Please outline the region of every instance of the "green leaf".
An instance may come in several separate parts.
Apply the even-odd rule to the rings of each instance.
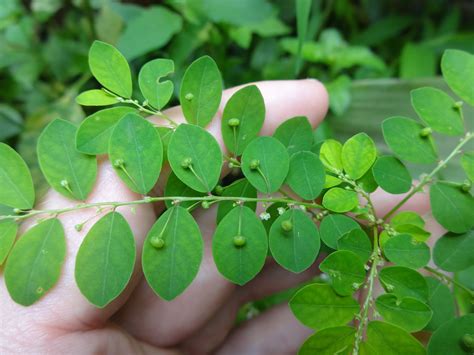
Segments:
[[[409,297],[415,298],[424,302],[428,301],[429,291],[426,281],[421,274],[410,268],[399,266],[392,266],[390,267],[386,267],[380,270],[379,278],[383,286],[386,291],[395,295],[400,298]]]
[[[201,197],[205,195],[204,193],[196,191],[192,189],[181,181],[173,172],[171,172],[166,183],[164,194],[165,197],[171,197],[175,196],[177,197],[181,196],[192,197]],[[198,201],[182,201],[178,204],[184,208],[187,208],[195,204]],[[173,205],[173,201],[167,199],[165,202],[167,208],[171,208]]]
[[[298,209],[290,209],[278,217],[272,225],[269,234],[269,244],[272,255],[277,262],[284,268],[295,273],[302,272],[311,266],[316,259],[320,248],[320,241],[319,232],[309,216],[304,212]]]
[[[271,217],[267,219],[263,219],[262,222],[267,232],[268,234],[271,228],[271,227],[276,219],[283,213],[288,209],[288,205],[286,203],[278,202],[274,202],[264,211]]]
[[[327,191],[323,197],[323,206],[331,211],[340,213],[347,212],[353,209],[358,206],[358,200],[357,193],[353,191],[337,187],[334,187]]]
[[[84,201],[92,190],[96,179],[97,171],[97,161],[95,156],[86,155],[77,151],[75,145],[75,139],[77,130],[76,126],[71,123],[61,119],[56,119],[49,124],[43,131],[38,139],[37,150],[39,164],[42,172],[51,187],[61,194],[69,198]]]
[[[355,328],[347,326],[338,326],[340,327],[325,328],[308,337],[299,350],[297,355],[312,355],[316,354],[321,355],[349,354],[352,350],[355,339],[355,335],[356,331]]]
[[[342,235],[337,241],[337,250],[347,250],[352,252],[356,254],[364,264],[368,261],[372,253],[372,245],[366,233],[357,225],[357,227]]]
[[[344,325],[351,321],[359,311],[359,306],[356,300],[349,296],[340,296],[336,294],[330,285],[314,283],[301,288],[292,298],[289,303],[291,309],[295,316],[300,322],[309,327],[315,329],[321,329]]]
[[[355,180],[360,178],[368,171],[375,161],[377,154],[375,144],[371,138],[365,133],[359,133],[346,141],[343,146],[341,156],[343,168],[350,177]]]
[[[342,149],[343,147],[341,143],[337,141],[332,139],[327,139],[322,145],[320,149],[320,158],[323,164],[331,171],[342,172],[343,168],[342,161]]]
[[[415,241],[419,242],[423,242],[427,241],[430,236],[430,232],[427,231],[415,225],[407,224],[403,225],[398,225],[395,229],[398,233],[405,234],[409,234]]]
[[[27,165],[18,153],[13,149],[4,143],[0,143],[0,203],[11,207],[23,209],[30,209],[33,207],[35,200],[35,192],[31,175]]]
[[[302,198],[306,200],[312,200],[320,194],[324,186],[325,180],[325,170],[323,165],[316,154],[308,151],[303,151],[293,154],[290,159],[290,167],[286,181],[292,190]]]
[[[430,249],[426,244],[415,241],[409,234],[400,234],[390,238],[384,245],[384,253],[387,259],[398,265],[416,269],[422,268],[427,265],[430,259]]]
[[[372,347],[375,352],[373,354],[396,355],[408,354],[413,355],[425,355],[426,351],[421,343],[417,339],[401,328],[400,327],[379,321],[373,321],[368,323],[367,332],[367,344]]]
[[[81,153],[93,155],[104,154],[108,153],[109,140],[112,132],[117,122],[128,113],[136,112],[136,110],[130,107],[115,107],[112,108],[101,110],[89,116],[82,122],[77,131],[75,139],[76,145],[76,149]]]
[[[433,310],[433,315],[425,330],[432,331],[437,329],[446,322],[455,317],[456,310],[454,297],[449,288],[439,280],[431,277],[425,277],[429,287],[429,293],[428,306]]]
[[[222,81],[220,72],[214,60],[208,56],[203,56],[194,61],[187,69],[183,77],[180,92],[180,101],[183,113],[188,122],[203,127],[207,126],[217,112],[221,100],[222,92]]]
[[[100,89],[94,89],[88,90],[83,92],[76,97],[76,103],[83,106],[106,106],[115,104],[119,103],[116,97]]]
[[[155,128],[160,136],[162,142],[163,148],[163,158],[164,162],[167,162],[167,158],[169,142],[171,138],[174,131],[172,128],[166,127],[155,127]]]
[[[165,300],[172,300],[184,291],[196,276],[203,257],[203,242],[199,227],[189,212],[184,208],[180,206],[175,206],[165,212],[155,223],[150,231],[144,243],[142,265],[147,282],[156,293]]]
[[[161,110],[169,101],[172,96],[174,88],[173,82],[169,80],[161,81],[162,78],[174,72],[174,62],[169,59],[156,59],[146,63],[140,70],[138,79],[140,90],[144,97],[150,105],[159,110]]]
[[[7,260],[5,268],[5,281],[9,294],[15,302],[25,306],[31,305],[41,298],[46,292],[54,286],[59,278],[66,253],[66,245],[63,227],[57,218],[48,219],[36,225],[27,231],[15,244]]]
[[[372,169],[369,169],[361,178],[357,180],[358,185],[366,192],[371,193],[375,191],[378,187],[379,186],[374,177]]]
[[[407,297],[400,300],[394,294],[385,294],[378,297],[375,303],[377,311],[384,319],[386,321],[402,328],[411,333],[422,330],[429,322],[432,316],[432,311],[429,306],[418,300],[413,298]]]
[[[124,54],[127,59],[132,60],[144,55],[153,50],[159,49],[168,43],[173,36],[181,30],[182,26],[182,17],[162,6],[150,6],[145,8],[132,18],[127,21],[127,27],[118,40],[118,47]]]
[[[15,241],[18,229],[18,225],[13,221],[4,220],[6,221],[0,221],[0,267],[4,263]]]
[[[222,153],[219,145],[215,139],[209,132],[198,126],[187,124],[180,124],[171,137],[168,149],[168,159],[172,169],[178,178],[194,190],[201,192],[211,192],[219,180],[222,164]],[[190,165],[186,167],[185,161],[190,162]]]
[[[325,178],[325,182],[324,187],[326,189],[336,186],[340,185],[342,182],[343,181],[334,176],[326,174]]]
[[[329,214],[321,220],[320,228],[321,238],[326,245],[333,249],[337,249],[337,243],[340,238],[348,232],[354,229],[360,229],[360,225],[353,219],[344,215],[334,214]]]
[[[351,86],[352,80],[346,75],[340,75],[336,79],[324,84],[327,90],[329,95],[329,105],[331,112],[338,116],[342,116],[346,112],[350,105],[352,96],[351,91]]]
[[[132,94],[132,87],[131,72],[126,59],[116,48],[109,44],[96,40],[93,43],[89,51],[89,66],[93,75],[102,86],[114,93],[125,98],[130,98]]]
[[[436,265],[442,269],[450,272],[459,271],[466,269],[474,264],[474,230],[471,230],[463,234],[459,235],[452,233],[448,233],[437,240],[433,252],[433,259]]]
[[[462,167],[466,174],[469,179],[472,183],[474,180],[474,151],[472,151],[464,153],[461,159],[461,163]]]
[[[450,185],[442,182],[437,182],[430,187],[430,201],[433,215],[438,222],[445,228],[450,231],[457,233],[463,233],[471,229],[474,225],[474,198],[467,192],[462,191],[459,187]]]
[[[230,152],[237,156],[241,155],[244,150],[251,141],[257,137],[263,125],[265,114],[265,106],[263,97],[258,87],[254,85],[249,85],[235,92],[228,101],[224,109],[221,124],[222,135],[225,145]],[[234,125],[237,123],[238,119],[238,125]]]
[[[110,137],[109,148],[109,158],[112,163],[117,174],[127,185],[133,191],[142,194],[148,193],[156,183],[161,170],[163,158],[163,150],[161,140],[157,131],[152,124],[137,114],[132,113],[128,113],[116,124]]]
[[[396,230],[398,226],[407,225],[413,225],[423,229],[425,225],[425,221],[423,219],[418,213],[411,211],[401,211],[391,219],[390,223]]]
[[[248,180],[244,178],[245,179],[240,179],[234,182],[230,185],[226,186],[222,194],[223,197],[236,197],[257,198],[257,192],[255,188],[250,184]],[[220,201],[217,212],[217,224],[233,209],[235,201]],[[257,204],[254,200],[253,202],[246,202],[242,204],[255,211]]]
[[[472,353],[473,347],[472,341],[474,325],[474,314],[468,314],[458,318],[452,319],[440,326],[432,335],[428,344],[428,355],[464,355]]]
[[[243,153],[242,158],[242,171],[245,176],[254,187],[261,192],[269,194],[278,190],[284,182],[289,170],[289,156],[283,144],[273,137],[263,136],[265,137],[258,137],[249,144]],[[252,170],[251,165],[255,163],[256,168]]]
[[[332,253],[326,257],[319,267],[322,272],[326,273],[330,277],[332,286],[337,293],[343,296],[348,296],[354,293],[363,283],[365,279],[366,272],[364,268],[364,265],[358,255],[350,251],[344,250]]]
[[[441,62],[441,68],[444,79],[455,93],[465,101],[474,107],[474,89],[472,85],[474,81],[474,55],[468,53],[460,50],[448,49],[443,54]]]
[[[455,107],[455,101],[447,94],[439,89],[427,87],[411,90],[411,99],[412,105],[420,118],[430,127],[437,132],[452,136],[461,135],[464,131],[464,126],[460,110]]]
[[[410,190],[412,182],[411,176],[408,170],[400,160],[392,156],[383,156],[379,157],[372,168],[374,178],[378,185],[385,191],[394,194],[399,194],[407,192]]]
[[[242,286],[255,277],[264,265],[268,250],[267,235],[262,223],[250,208],[243,206],[237,206],[228,213],[222,220],[217,227],[212,242],[212,249],[214,260],[219,271],[223,276],[232,282]]]
[[[134,237],[131,228],[123,216],[117,212],[111,212],[104,216],[89,230],[78,251],[75,266],[75,280],[82,294],[96,307],[103,308],[120,295],[127,285],[132,275],[134,267],[136,255],[136,249]]]
[[[437,159],[437,155],[435,146],[431,136],[423,137],[421,136],[421,132],[425,127],[419,123],[411,119],[403,117],[392,117],[382,121],[382,130],[385,141],[391,150],[402,159],[414,163],[427,164],[434,163]]]
[[[302,116],[298,116],[289,119],[280,124],[274,132],[273,137],[279,140],[287,149],[289,156],[291,156],[295,153],[302,151],[310,151],[313,143],[313,134],[311,125],[306,117]]]

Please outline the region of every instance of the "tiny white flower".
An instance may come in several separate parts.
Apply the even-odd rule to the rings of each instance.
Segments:
[[[270,219],[271,217],[269,213],[267,212],[262,212],[259,216],[261,220],[265,220],[265,221]]]
[[[285,213],[285,209],[286,208],[281,207],[277,208],[278,214],[281,215],[284,213]]]

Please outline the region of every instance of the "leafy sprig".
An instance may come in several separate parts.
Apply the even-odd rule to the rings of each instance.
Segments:
[[[105,307],[125,290],[134,269],[136,250],[132,232],[125,218],[117,211],[118,207],[165,202],[167,209],[150,229],[142,251],[142,267],[146,280],[159,297],[169,301],[184,292],[198,272],[203,254],[203,243],[199,228],[191,214],[193,210],[217,204],[217,226],[212,243],[213,256],[219,272],[232,282],[242,286],[255,277],[262,268],[269,253],[285,269],[298,273],[312,266],[323,244],[329,253],[319,266],[325,283],[313,283],[300,289],[289,302],[293,313],[302,323],[317,330],[302,346],[300,353],[400,353],[423,354],[426,350],[411,333],[423,330],[434,332],[427,349],[430,354],[441,354],[446,343],[457,353],[472,351],[473,314],[455,314],[453,293],[472,304],[474,293],[465,282],[448,276],[446,272],[464,272],[474,267],[474,200],[470,192],[474,168],[473,152],[465,151],[474,134],[465,129],[462,105],[440,90],[429,88],[416,89],[412,93],[412,104],[421,121],[397,116],[386,119],[381,126],[385,140],[393,154],[381,155],[371,138],[365,133],[356,134],[345,142],[329,139],[321,143],[314,142],[311,125],[305,117],[290,118],[279,126],[272,137],[259,135],[265,116],[264,100],[257,86],[248,85],[235,92],[224,108],[221,125],[224,144],[230,155],[223,153],[217,141],[205,128],[215,115],[221,102],[222,80],[216,64],[210,57],[200,57],[188,67],[182,80],[179,97],[186,123],[178,124],[163,112],[174,91],[173,84],[164,78],[175,70],[173,62],[166,59],[156,59],[144,65],[138,75],[139,90],[145,101],[134,98],[132,74],[126,60],[114,47],[102,42],[94,42],[88,55],[91,72],[103,88],[83,92],[77,99],[80,104],[94,106],[115,106],[100,110],[85,119],[79,127],[59,118],[47,126],[38,142],[38,156],[42,172],[52,188],[67,198],[81,201],[72,207],[44,210],[34,209],[35,195],[31,175],[21,157],[10,147],[0,143],[0,203],[12,208],[14,212],[0,217],[0,262],[5,263],[5,281],[12,300],[23,305],[31,305],[46,294],[58,280],[65,257],[65,234],[58,216],[83,209],[95,209],[100,219],[90,228],[76,256],[75,279],[82,294],[96,307]],[[144,197],[133,201],[86,202],[96,180],[97,157],[106,153],[117,175],[129,189]],[[474,101],[472,87],[464,83],[474,67],[474,57],[464,52],[446,51],[442,63],[443,76],[452,90],[469,105]],[[448,232],[438,240],[432,251],[426,242],[431,234],[425,229],[425,220],[415,212],[399,210],[405,203],[428,186],[433,216]],[[372,202],[372,194],[378,187],[392,194],[406,195],[383,217]],[[461,165],[466,174],[466,182],[442,181],[439,172],[462,154]],[[434,132],[462,138],[445,158],[438,157]],[[403,161],[420,164],[438,163],[415,184]],[[163,196],[150,196],[166,161],[172,169]],[[224,164],[239,171],[239,179],[225,187],[219,184]],[[18,223],[35,218],[37,223],[16,241]],[[168,126],[153,125],[143,114],[164,118]],[[437,278],[425,277],[416,270],[425,270]],[[383,285],[384,294],[376,295],[377,284]],[[79,232],[90,220],[86,220],[75,227]],[[265,209],[257,217],[257,204]],[[353,297],[358,291],[360,304]],[[428,265],[432,258],[437,268]]]

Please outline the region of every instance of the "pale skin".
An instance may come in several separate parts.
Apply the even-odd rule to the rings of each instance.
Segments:
[[[0,353],[19,353],[88,354],[92,353],[129,354],[147,353],[166,354],[204,354],[208,353],[227,354],[293,354],[312,331],[299,324],[285,303],[275,307],[238,327],[234,326],[236,313],[242,304],[294,286],[313,277],[318,268],[316,264],[302,274],[291,274],[270,261],[253,281],[242,287],[235,286],[220,276],[213,261],[210,248],[211,238],[215,228],[215,208],[197,210],[194,215],[201,229],[205,243],[204,257],[197,277],[184,293],[171,302],[162,301],[147,285],[140,270],[140,251],[146,234],[162,210],[162,206],[137,205],[134,212],[130,207],[121,207],[117,210],[124,215],[133,230],[137,245],[136,270],[126,291],[106,308],[96,309],[80,293],[74,281],[74,260],[82,240],[98,217],[88,222],[80,233],[75,230],[74,226],[96,215],[96,210],[82,210],[60,216],[66,232],[67,254],[62,273],[58,282],[39,302],[28,308],[15,304],[9,296],[0,272]],[[280,123],[289,118],[300,115],[308,117],[313,127],[317,127],[326,114],[328,107],[328,95],[322,84],[315,80],[256,82],[263,95],[267,109],[262,135],[270,135]],[[100,161],[97,183],[87,202],[136,200],[142,198],[129,190],[118,178],[108,162],[102,157]],[[62,208],[76,204],[51,190],[40,204],[42,209]],[[221,114],[224,106],[236,88],[225,90],[218,114],[208,128],[224,149],[220,129]],[[376,192],[374,202],[381,216],[402,198]],[[403,207],[424,214],[430,209],[426,195],[418,195]],[[174,107],[165,113],[178,123],[184,122],[180,107]],[[164,169],[154,194],[160,194],[164,186],[168,169]],[[439,227],[432,223],[429,227],[434,233],[439,234]],[[161,119],[154,119],[154,123],[162,123]]]

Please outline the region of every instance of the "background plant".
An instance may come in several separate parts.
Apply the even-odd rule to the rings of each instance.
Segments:
[[[473,152],[465,149],[474,136],[464,125],[463,104],[474,105],[472,83],[474,55],[458,50],[446,50],[440,64],[445,81],[462,101],[457,101],[439,89],[424,87],[411,91],[412,104],[420,120],[398,116],[388,118],[382,122],[383,137],[392,154],[380,155],[373,140],[365,133],[356,134],[342,143],[332,138],[318,142],[306,117],[294,117],[281,124],[272,136],[258,136],[266,113],[263,99],[256,85],[246,85],[234,94],[225,106],[221,126],[228,155],[223,154],[215,138],[204,129],[217,111],[222,91],[221,73],[212,57],[202,56],[185,70],[178,95],[187,123],[179,125],[161,112],[171,98],[173,83],[165,78],[175,69],[172,60],[155,59],[143,65],[134,81],[127,60],[115,47],[96,40],[89,50],[89,66],[101,88],[84,91],[75,100],[83,106],[111,106],[89,116],[78,126],[56,118],[41,132],[37,147],[39,166],[51,189],[79,203],[72,207],[49,210],[34,210],[35,191],[29,170],[23,159],[8,145],[1,143],[0,202],[12,210],[1,218],[1,247],[6,286],[13,300],[28,307],[46,294],[58,280],[65,255],[65,235],[58,215],[94,207],[100,220],[91,227],[77,254],[74,278],[83,295],[96,307],[104,307],[118,297],[127,285],[135,266],[136,246],[130,227],[116,208],[165,201],[168,208],[150,229],[142,251],[142,268],[149,285],[161,299],[172,300],[184,291],[196,276],[203,254],[202,236],[191,212],[218,203],[217,226],[212,242],[213,258],[222,277],[244,286],[260,272],[269,253],[284,268],[297,274],[312,266],[322,246],[328,254],[319,267],[326,277],[301,288],[291,297],[290,306],[298,320],[317,331],[302,346],[300,353],[426,353],[424,346],[409,333],[425,330],[433,332],[427,350],[431,354],[472,352],[473,327],[471,274],[474,215],[474,200],[470,192],[473,178]],[[84,202],[95,184],[98,154],[107,154],[119,178],[143,198],[135,201]],[[400,207],[425,187],[429,192],[433,216],[448,231],[430,250],[424,218],[411,211],[398,212]],[[406,193],[405,197],[385,215],[380,215],[370,199],[377,186],[392,194]],[[465,181],[445,180],[437,174],[453,159],[460,159]],[[150,193],[166,160],[173,170],[162,197]],[[448,155],[439,157],[433,132],[458,138]],[[419,164],[436,164],[414,183],[403,161]],[[242,173],[236,180],[219,186],[223,164]],[[35,217],[38,223],[16,240],[19,222]],[[147,119],[152,114],[162,119],[163,125],[156,126]],[[137,82],[143,98],[134,96],[133,82]],[[375,295],[377,283],[384,287],[385,294]],[[267,210],[258,216],[255,212],[258,203]],[[423,269],[433,276],[424,277],[418,270]],[[459,272],[454,279],[444,272]],[[80,231],[89,221],[75,225]],[[359,291],[361,304],[353,297]],[[428,265],[432,257],[436,269]],[[281,189],[286,184],[291,192]]]

